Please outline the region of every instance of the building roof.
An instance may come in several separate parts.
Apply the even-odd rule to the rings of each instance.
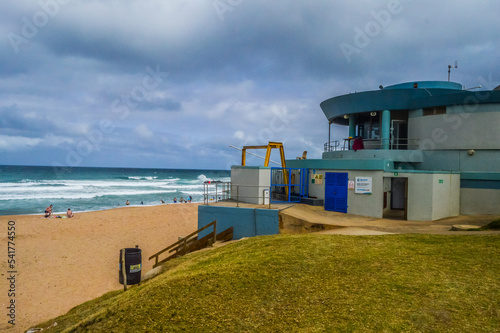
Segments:
[[[490,90],[484,91],[473,91],[463,90],[461,85],[455,82],[435,81],[420,81],[416,82],[408,82],[394,85],[372,91],[360,92],[343,95],[324,100],[320,105],[325,115],[329,121],[338,124],[347,125],[349,121],[343,117],[346,115],[375,111],[392,110],[408,110],[432,107],[454,105],[470,105],[494,103],[500,103],[500,91]]]

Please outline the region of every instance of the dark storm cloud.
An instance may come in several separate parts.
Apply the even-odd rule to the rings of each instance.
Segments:
[[[158,1],[41,0],[4,2],[0,6],[0,164],[21,163],[25,164],[78,163],[84,165],[227,168],[229,164],[238,161],[229,145],[262,144],[269,140],[284,141],[289,157],[301,156],[303,149],[318,159],[328,134],[327,122],[318,105],[327,98],[350,92],[375,89],[379,86],[414,80],[447,80],[447,65],[459,60],[459,68],[453,70],[452,79],[470,87],[480,85],[491,89],[500,83],[498,66],[499,24],[496,16],[500,9],[500,3],[493,1],[475,3],[446,0],[440,2],[403,0],[342,2],[338,1],[186,0]],[[29,153],[45,149],[49,158],[31,161]],[[335,128],[333,136],[340,140],[345,129]],[[80,154],[80,159],[70,160],[71,154]]]
[[[29,136],[33,136],[33,134],[40,134],[36,130],[38,127],[38,131],[44,124],[38,119],[28,119],[22,115],[18,108],[14,105],[0,108],[0,128],[2,128],[3,134],[21,134]]]

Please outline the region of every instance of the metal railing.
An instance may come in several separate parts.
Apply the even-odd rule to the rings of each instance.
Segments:
[[[335,140],[335,141],[326,142],[324,145],[324,152],[328,152],[340,150],[342,149],[339,149],[340,144],[339,140]]]
[[[231,182],[219,182],[215,181],[215,182],[204,183],[204,191],[203,195],[204,199],[204,204],[206,205],[210,202],[216,202],[224,200],[227,200],[231,198]]]
[[[270,187],[262,185],[245,185],[233,184],[230,182],[225,182],[223,183],[206,183],[204,187],[204,205],[208,205],[211,203],[216,203],[220,201],[225,201],[232,199],[236,201],[236,206],[239,207],[239,204],[245,202],[244,199],[254,199],[258,202],[262,199],[262,205],[268,205],[271,209],[271,201],[269,195]],[[245,193],[250,189],[256,189],[255,193],[260,193],[257,195],[249,195]]]
[[[271,200],[273,203],[280,202],[300,202],[302,198],[308,196],[309,188],[308,186],[309,182],[309,169],[303,168],[281,168],[271,167],[271,188],[270,192],[271,196]]]
[[[389,139],[363,139],[364,149],[383,149],[387,146],[389,150],[401,150],[418,149],[419,145],[419,139],[395,138],[391,138]],[[324,152],[343,151],[352,150],[353,139],[344,139],[342,145],[340,140],[331,141],[324,144]]]

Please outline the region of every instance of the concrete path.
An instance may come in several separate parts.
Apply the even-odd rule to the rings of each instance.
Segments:
[[[500,234],[500,231],[451,231],[452,225],[466,225],[483,226],[496,219],[500,218],[500,215],[486,215],[460,216],[447,218],[434,221],[415,221],[383,219],[326,211],[325,212],[324,207],[298,204],[280,210],[280,214],[284,220],[288,219],[299,220],[312,224],[321,224],[330,226],[335,229],[319,231],[321,233],[334,234],[367,235],[411,233],[440,234],[450,234],[457,235],[472,234],[476,235],[481,234]]]

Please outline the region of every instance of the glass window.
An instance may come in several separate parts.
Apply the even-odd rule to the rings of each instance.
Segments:
[[[358,125],[358,130],[359,136],[360,136],[364,139],[379,139],[380,137],[380,132],[378,119],[375,117],[370,117],[368,121],[363,122]]]
[[[423,111],[423,116],[436,115],[442,114],[446,114],[446,106],[440,106],[438,107],[434,107],[424,108]]]

